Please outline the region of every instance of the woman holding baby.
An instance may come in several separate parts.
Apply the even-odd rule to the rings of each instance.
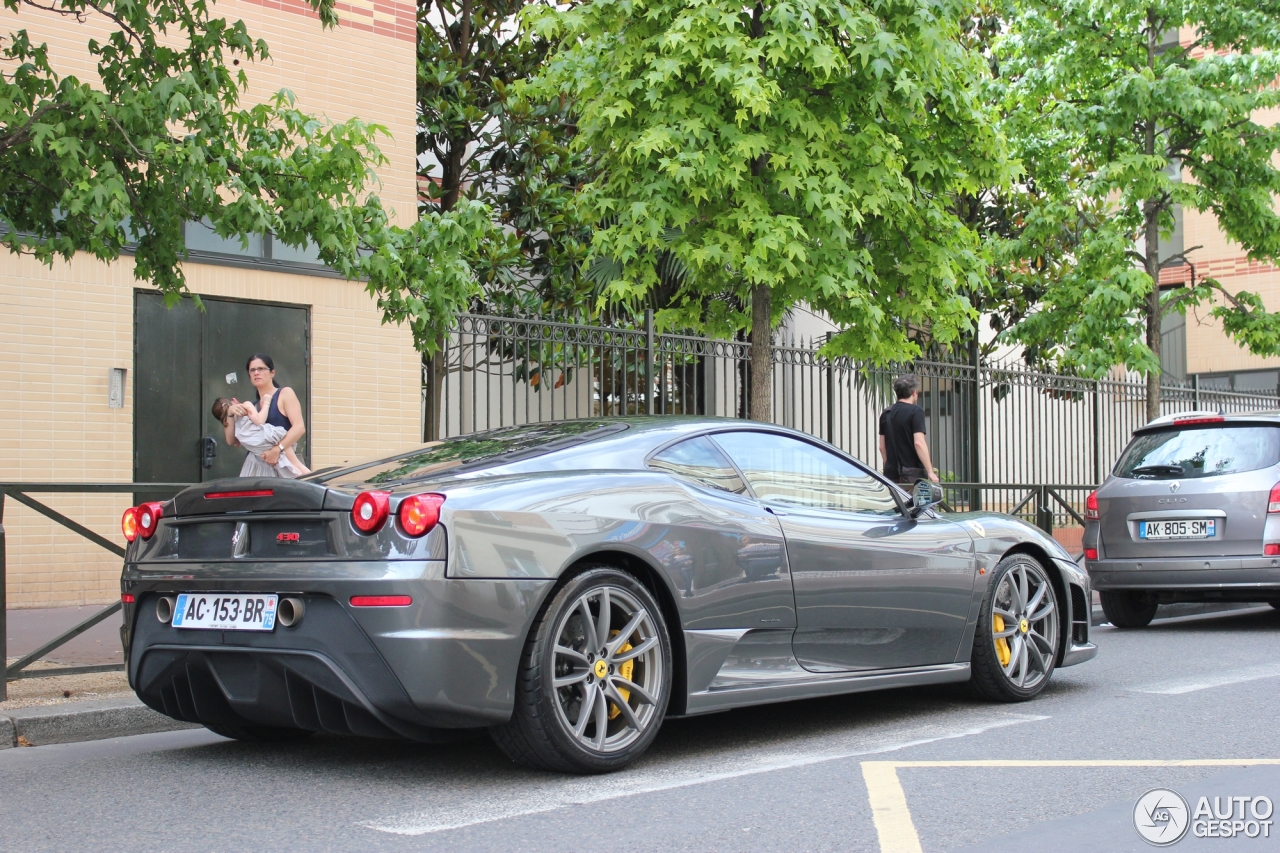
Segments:
[[[309,472],[296,456],[294,449],[297,442],[307,432],[299,400],[293,388],[276,386],[274,362],[268,354],[255,353],[247,362],[246,369],[257,394],[256,405],[232,400],[221,406],[226,441],[231,446],[245,446],[249,451],[239,476],[266,476],[295,477]]]

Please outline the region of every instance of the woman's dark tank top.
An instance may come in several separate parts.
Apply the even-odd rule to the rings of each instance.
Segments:
[[[266,420],[268,424],[281,427],[287,430],[291,428],[291,423],[279,408],[278,403],[282,389],[278,388],[271,397]],[[261,403],[261,397],[259,395],[258,402],[260,408]]]

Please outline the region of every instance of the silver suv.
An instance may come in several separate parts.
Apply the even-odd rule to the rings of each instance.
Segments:
[[[1143,627],[1152,621],[1159,603],[1190,601],[1264,601],[1280,609],[1280,411],[1235,415],[1193,412],[1158,418],[1136,432],[1107,480],[1086,500],[1085,563],[1108,620],[1119,628]]]

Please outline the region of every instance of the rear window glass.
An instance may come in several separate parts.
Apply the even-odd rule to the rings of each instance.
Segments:
[[[1280,428],[1264,426],[1195,428],[1151,432],[1137,435],[1126,450],[1115,470],[1116,476],[1139,479],[1183,479],[1208,477],[1266,468],[1280,462]]]
[[[389,459],[329,473],[315,479],[329,485],[380,485],[447,472],[451,473],[504,464],[579,445],[625,429],[627,424],[596,421],[570,421],[503,428],[486,432],[446,439],[428,444],[418,450]]]

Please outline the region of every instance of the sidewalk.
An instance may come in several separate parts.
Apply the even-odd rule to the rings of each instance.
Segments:
[[[128,685],[126,674],[122,671],[41,678],[26,678],[7,682],[8,700],[0,703],[0,749],[110,738],[193,727],[160,715],[141,704]],[[8,665],[101,610],[105,605],[7,611]],[[117,664],[123,662],[119,633],[122,618],[117,613],[80,635],[28,668],[32,670],[69,665]]]

